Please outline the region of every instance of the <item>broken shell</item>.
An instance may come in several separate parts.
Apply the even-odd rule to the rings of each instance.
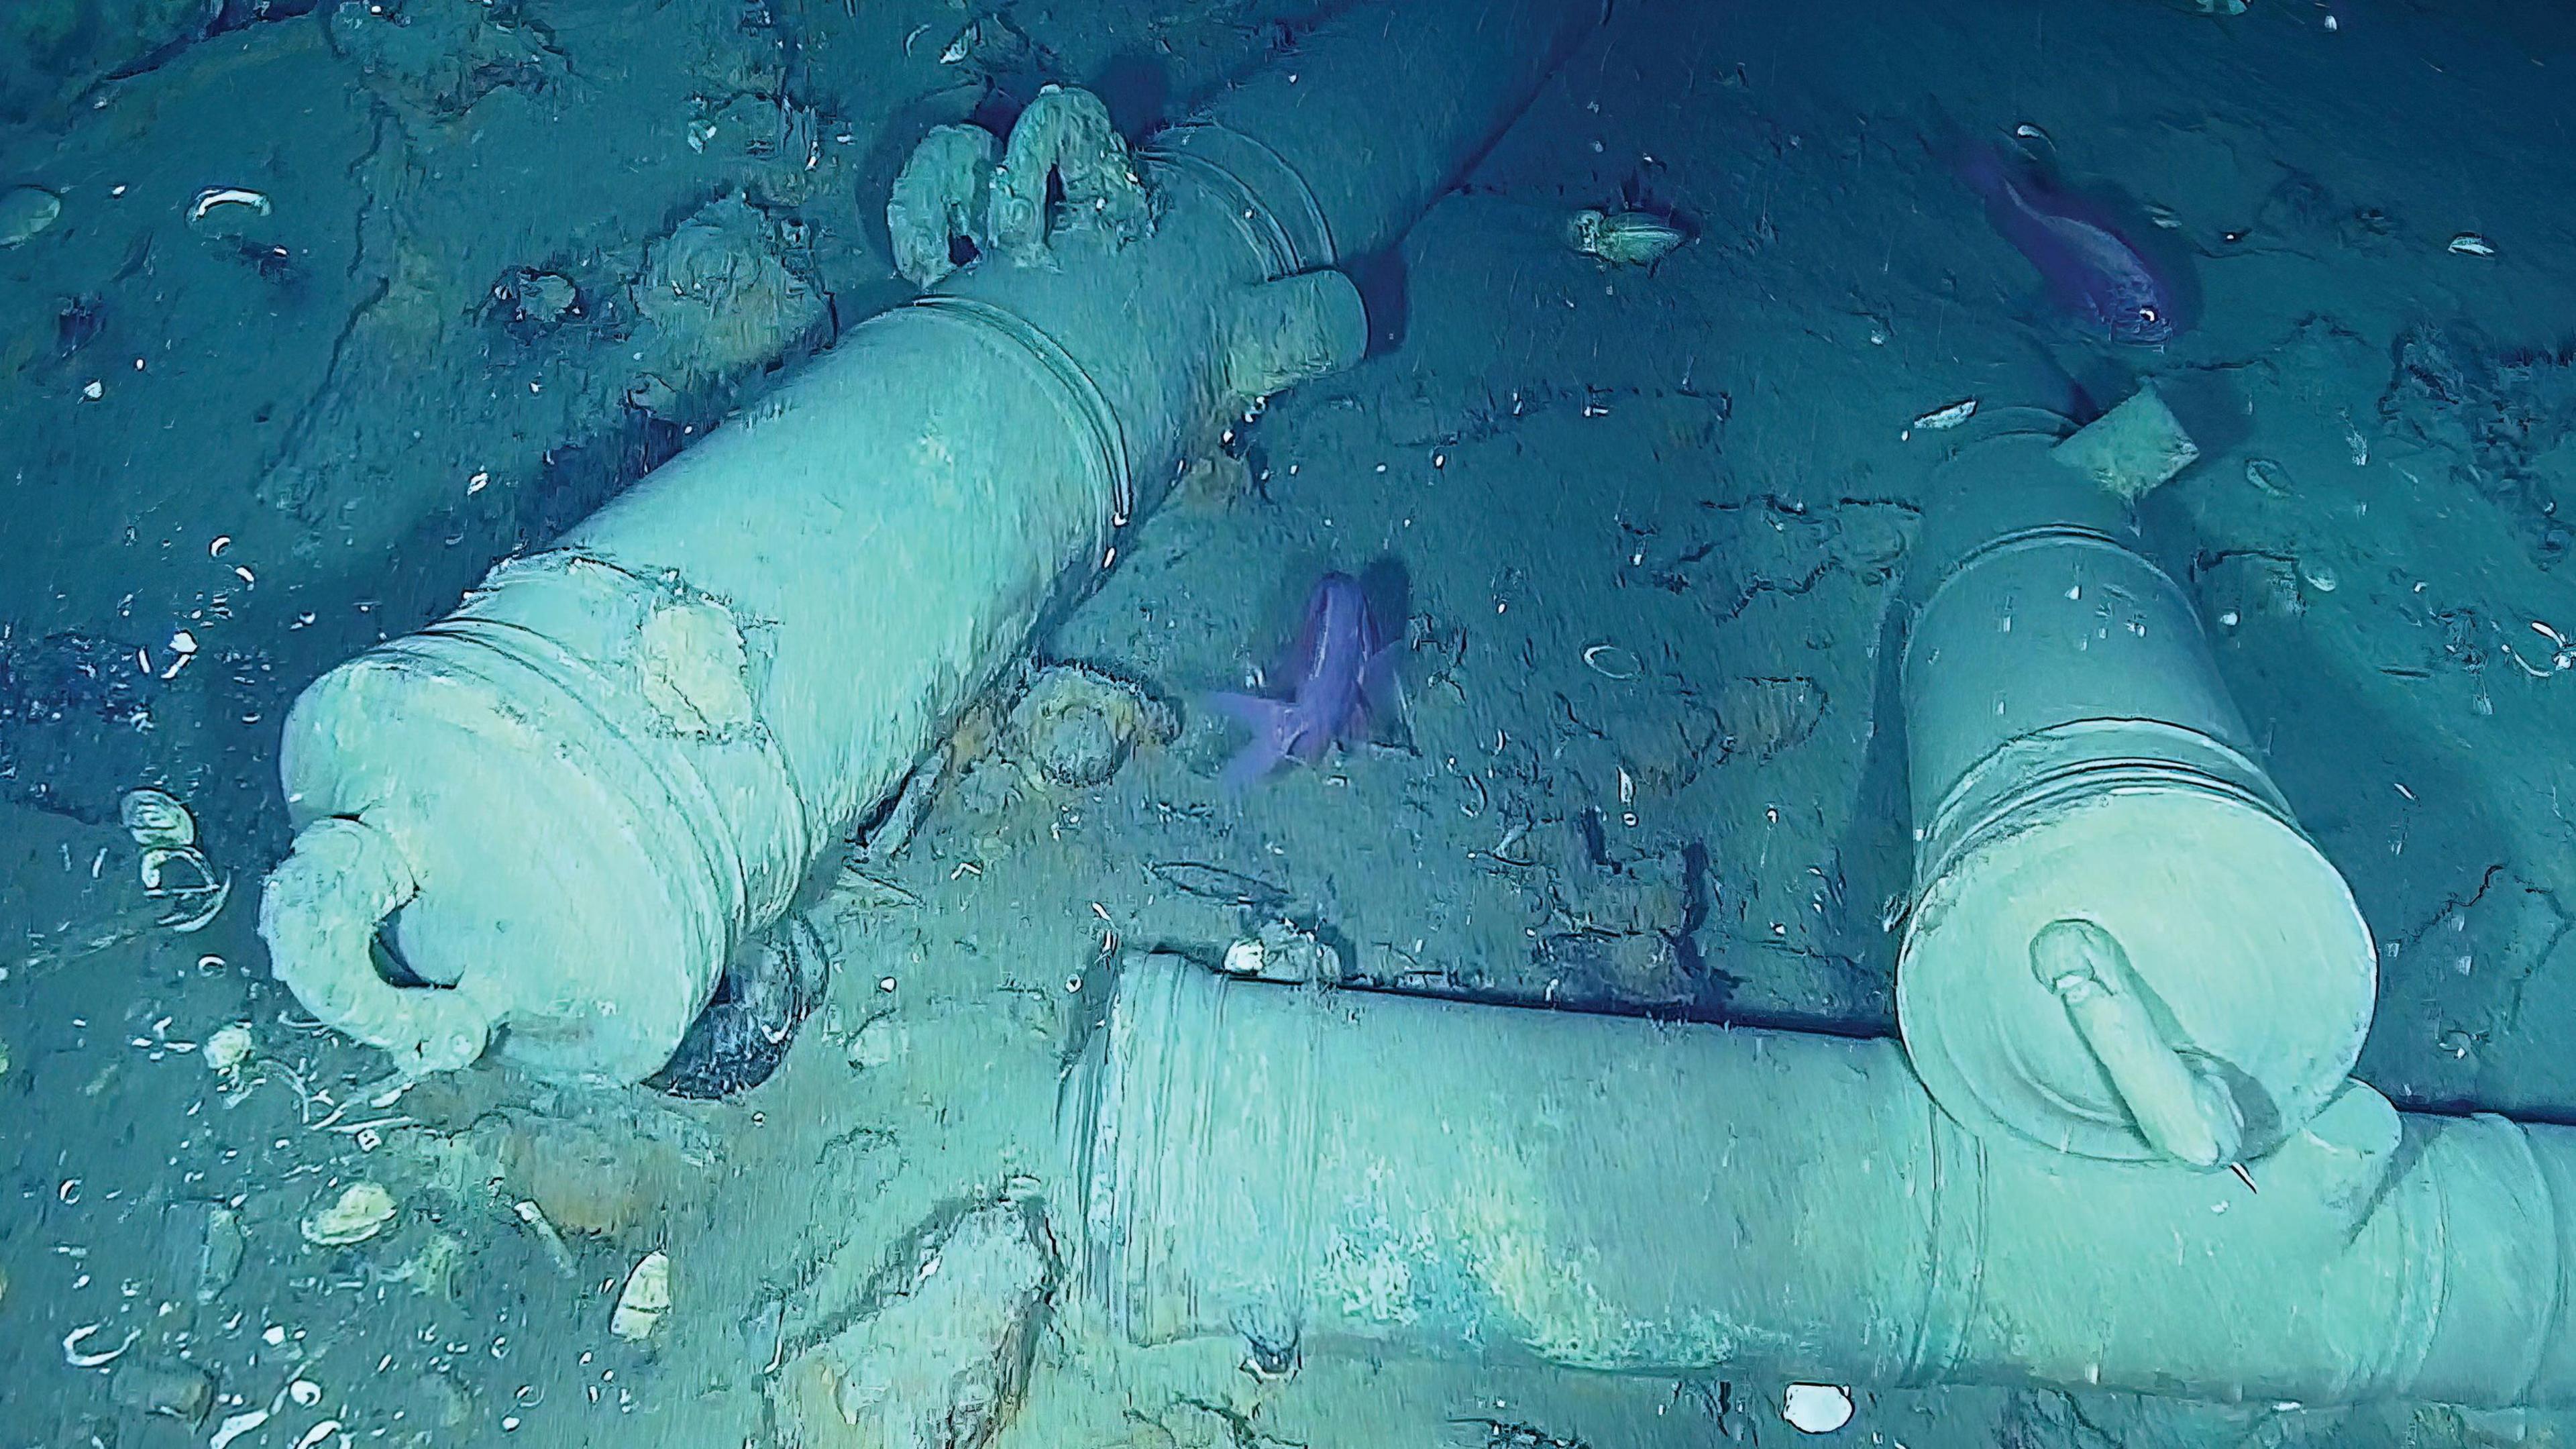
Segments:
[[[31,185],[21,185],[0,192],[0,249],[12,248],[22,244],[49,228],[58,219],[61,208],[60,197],[47,189]]]
[[[254,1047],[254,1039],[247,1024],[235,1023],[219,1029],[208,1038],[201,1049],[207,1068],[220,1074],[230,1074],[236,1071],[249,1059]]]
[[[1799,1383],[1788,1385],[1784,1392],[1782,1413],[1785,1420],[1803,1433],[1814,1434],[1832,1433],[1848,1424],[1854,1414],[1854,1405],[1848,1391],[1838,1386]]]
[[[120,802],[120,820],[134,842],[140,847],[177,849],[192,846],[197,838],[196,824],[186,807],[166,792],[151,788],[140,788],[127,793]]]
[[[217,1431],[208,1441],[208,1449],[225,1449],[235,1440],[267,1423],[272,1415],[268,1409],[253,1409],[229,1415],[220,1424]]]
[[[297,1378],[289,1383],[286,1391],[289,1399],[299,1407],[313,1407],[319,1403],[323,1395],[321,1385],[309,1379]]]
[[[373,1182],[360,1182],[347,1187],[332,1205],[306,1217],[299,1226],[304,1239],[317,1246],[343,1246],[365,1241],[381,1233],[395,1215],[395,1202],[387,1189]]]
[[[129,1328],[121,1342],[114,1349],[92,1352],[85,1350],[84,1345],[105,1327],[105,1323],[96,1323],[74,1329],[60,1341],[67,1365],[82,1369],[98,1367],[114,1360],[129,1350],[140,1339],[140,1330]]]
[[[2482,257],[2492,257],[2498,254],[2496,248],[2478,233],[2464,232],[2453,237],[2446,246],[2449,253]]]
[[[2279,462],[2266,458],[2257,457],[2246,460],[2244,475],[2248,483],[2259,491],[2275,498],[2288,498],[2291,492],[2287,471]]]
[[[1616,681],[1636,679],[1642,671],[1642,665],[1633,652],[1612,643],[1598,643],[1586,647],[1580,656],[1585,665],[1604,677]]]
[[[649,1337],[671,1305],[668,1256],[664,1251],[654,1250],[644,1255],[635,1265],[614,1309],[609,1329],[615,1337],[632,1342]]]
[[[294,1449],[314,1449],[332,1436],[341,1433],[344,1426],[341,1420],[335,1418],[322,1420],[311,1427],[296,1442]]]
[[[202,853],[193,846],[155,846],[144,849],[139,864],[140,879],[147,891],[156,895],[195,894],[216,889],[220,886]],[[173,877],[169,868],[175,864],[185,868],[182,874]]]
[[[191,934],[204,928],[222,912],[228,901],[233,882],[231,877],[226,877],[209,889],[175,893],[185,897],[179,907],[159,922],[176,934]],[[197,902],[204,903],[192,914],[187,913],[188,905]]]
[[[1612,265],[1650,265],[1663,259],[1688,239],[1687,233],[1663,217],[1637,210],[1608,211],[1592,208],[1577,211],[1567,224],[1567,241],[1574,251]]]
[[[260,217],[268,217],[272,209],[270,200],[259,192],[240,187],[215,187],[202,190],[194,199],[188,211],[187,220],[193,226],[199,224],[219,208],[237,206],[247,208]]]

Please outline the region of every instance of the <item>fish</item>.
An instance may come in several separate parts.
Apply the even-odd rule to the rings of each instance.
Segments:
[[[1650,212],[1632,209],[1616,210],[1586,209],[1575,212],[1567,226],[1567,242],[1577,253],[1595,258],[1606,264],[1651,267],[1688,240],[1688,234],[1670,220]]]
[[[1253,737],[1225,767],[1222,780],[1228,795],[1239,795],[1286,762],[1319,763],[1334,743],[1355,747],[1370,739],[1373,720],[1399,714],[1401,702],[1395,664],[1400,643],[1389,643],[1376,623],[1359,582],[1347,574],[1329,571],[1313,586],[1288,672],[1293,693],[1287,701],[1238,692],[1207,695],[1208,706],[1246,728]]]
[[[2109,205],[2059,184],[2035,162],[2009,156],[1992,145],[1969,143],[1948,147],[1950,167],[1985,202],[1990,224],[2033,263],[2060,304],[2114,342],[2151,347],[2172,339],[2188,326],[2178,272],[2137,245]]]

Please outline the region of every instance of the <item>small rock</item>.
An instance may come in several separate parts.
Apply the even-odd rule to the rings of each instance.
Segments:
[[[173,1419],[192,1427],[203,1420],[213,1400],[214,1384],[210,1375],[196,1366],[183,1363],[130,1360],[115,1368],[110,1391],[118,1407],[147,1416]]]
[[[254,1038],[246,1023],[233,1023],[219,1029],[208,1038],[202,1048],[203,1058],[209,1070],[226,1077],[237,1071],[248,1061],[254,1049]]]
[[[245,1242],[237,1211],[222,1203],[190,1200],[171,1203],[163,1209],[161,1237],[163,1263],[170,1292],[210,1303],[232,1284],[244,1256]]]
[[[29,185],[22,185],[0,192],[0,249],[17,247],[51,227],[59,217],[61,206],[60,197],[45,188]]]
[[[518,309],[523,318],[541,322],[552,322],[562,319],[578,305],[578,292],[570,280],[556,273],[541,272],[529,274],[519,292]]]
[[[915,1265],[887,1283],[878,1301],[847,1329],[805,1351],[790,1364],[777,1389],[809,1449],[980,1449],[1006,1426],[1017,1408],[1034,1350],[1038,1311],[1056,1278],[1052,1243],[1034,1214],[1006,1201],[975,1210],[942,1234],[921,1240]]]
[[[1082,665],[1061,664],[1040,669],[1010,715],[1005,730],[1011,753],[1046,784],[1065,789],[1089,788],[1106,782],[1124,763],[1137,744],[1168,744],[1179,732],[1171,710],[1135,685]]]
[[[419,1398],[425,1403],[427,1420],[438,1428],[452,1430],[462,1429],[474,1420],[476,1409],[472,1392],[456,1379],[444,1373],[426,1371],[415,1380]]]
[[[304,1239],[317,1246],[346,1246],[376,1237],[391,1221],[397,1208],[391,1195],[383,1186],[372,1182],[359,1182],[345,1189],[334,1203],[307,1216],[299,1226]]]
[[[647,250],[647,267],[629,293],[636,313],[652,330],[644,335],[640,370],[683,400],[734,384],[753,371],[820,342],[830,329],[829,297],[782,254],[772,221],[740,195],[712,201]]]

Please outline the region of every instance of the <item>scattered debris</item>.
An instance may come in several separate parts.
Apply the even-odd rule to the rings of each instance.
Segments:
[[[2449,481],[2467,488],[2504,512],[2535,566],[2548,569],[2576,551],[2576,531],[2566,520],[2550,454],[2576,431],[2576,350],[2501,348],[2472,326],[2462,324],[2418,326],[2401,337],[2395,350],[2395,371],[2377,406],[2382,423],[2432,451],[2454,454]]]
[[[503,22],[508,12],[477,0],[413,0],[405,5],[343,2],[331,11],[326,35],[333,51],[356,66],[380,94],[433,119],[460,117],[481,98],[505,87],[534,92],[570,75],[569,64],[541,25]]]
[[[1589,1442],[1575,1437],[1553,1435],[1531,1424],[1483,1417],[1464,1417],[1449,1419],[1444,1441],[1451,1449],[1591,1449]]]
[[[384,1275],[385,1281],[406,1283],[415,1296],[444,1301],[454,1296],[457,1277],[466,1260],[466,1248],[463,1239],[450,1232],[432,1231],[417,1252]]]
[[[1226,868],[1197,861],[1165,861],[1148,864],[1145,871],[1158,881],[1187,895],[1225,905],[1268,911],[1283,909],[1290,899],[1290,893],[1278,885]]]
[[[1743,677],[1730,680],[1721,688],[1717,702],[1717,717],[1724,731],[1725,761],[1743,759],[1757,764],[1769,762],[1810,738],[1821,722],[1828,699],[1820,685],[1810,677]]]
[[[1222,968],[1231,975],[1294,984],[1335,985],[1345,981],[1343,954],[1316,933],[1280,919],[1262,924],[1255,936],[1236,941],[1223,953]]]
[[[540,1206],[534,1200],[521,1200],[511,1205],[514,1215],[540,1243],[560,1275],[570,1280],[578,1275],[578,1265],[561,1233]]]

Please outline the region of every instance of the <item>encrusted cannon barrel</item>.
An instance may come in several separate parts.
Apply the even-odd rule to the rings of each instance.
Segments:
[[[2095,1160],[1965,1129],[1926,1098],[1895,1042],[1691,1025],[1242,980],[1167,957],[1129,957],[1106,1015],[1062,1086],[1059,1232],[1073,1247],[1075,1307],[1137,1342],[1237,1335],[1260,1363],[1338,1351],[1475,1357],[1664,1376],[1724,1371],[1868,1386],[1983,1381],[2318,1405],[2387,1396],[2495,1406],[2576,1404],[2576,1129],[2399,1112],[2353,1082],[2248,1175]]]
[[[1516,0],[1495,6],[1360,8],[1304,37],[1294,63],[1251,78],[1132,157],[1089,98],[1060,90],[1029,109],[1008,143],[949,135],[897,196],[929,232],[897,226],[898,253],[919,263],[924,235],[981,229],[982,256],[915,303],[866,320],[747,415],[725,424],[538,554],[498,567],[453,616],[337,667],[300,697],[286,724],[281,774],[301,837],[268,885],[262,920],[277,973],[318,1016],[422,1071],[461,1066],[493,1044],[539,1074],[636,1082],[666,1064],[728,965],[786,910],[802,876],[860,813],[885,798],[1047,619],[1107,567],[1194,437],[1247,399],[1355,360],[1367,340],[1359,297],[1333,265],[1391,241],[1501,131],[1573,41],[1600,20],[1599,4]]]

